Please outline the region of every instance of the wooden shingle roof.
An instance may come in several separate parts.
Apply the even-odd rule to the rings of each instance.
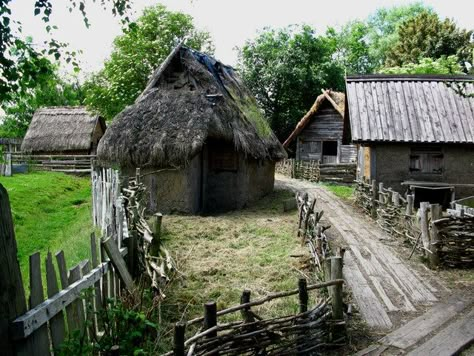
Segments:
[[[346,81],[346,89],[347,107],[345,121],[345,141],[351,140],[356,143],[381,141],[390,142],[462,143],[474,143],[474,97],[468,95],[474,93],[474,76],[414,75],[366,75],[364,76],[347,76]]]

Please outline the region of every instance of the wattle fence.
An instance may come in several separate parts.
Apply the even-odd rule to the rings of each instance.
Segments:
[[[407,195],[405,199],[398,192],[385,188],[383,183],[378,183],[374,180],[370,182],[359,180],[356,185],[356,203],[369,215],[376,220],[381,228],[396,238],[411,245],[412,249],[409,258],[417,251],[429,260],[429,265],[433,268],[440,266],[468,268],[474,267],[474,216],[470,215],[468,208],[463,209],[462,205],[443,211],[439,204],[431,204],[427,202],[421,202],[418,211],[414,207],[414,195]]]
[[[90,174],[92,161],[95,159],[95,155],[27,155],[20,152],[15,152],[11,153],[8,153],[10,159],[5,159],[11,166],[11,173],[19,172],[24,173],[24,172],[33,170],[38,171],[51,171],[85,175]]]
[[[276,163],[276,173],[282,174],[291,178],[304,179],[313,182],[321,182],[319,181],[337,183],[352,184],[356,178],[356,164],[341,164],[322,164],[318,161],[303,161],[292,159],[286,159]]]

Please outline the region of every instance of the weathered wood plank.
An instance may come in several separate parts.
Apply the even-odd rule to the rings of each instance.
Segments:
[[[17,317],[26,312],[26,300],[19,264],[17,257],[17,248],[12,217],[9,199],[7,192],[4,187],[0,184],[0,280],[0,338],[1,352],[9,355],[14,353],[19,350],[11,339],[9,329],[10,323]],[[22,351],[27,355],[31,350],[27,349]]]
[[[467,314],[461,317],[455,322],[437,334],[429,340],[409,353],[410,356],[423,356],[427,355],[450,356],[462,351],[463,349],[474,341],[474,309]]]
[[[30,309],[33,309],[44,301],[43,284],[42,285],[41,268],[40,253],[38,252],[30,256],[29,261],[30,285],[30,294],[29,301]],[[34,346],[35,353],[41,355],[45,355],[49,354],[50,346],[47,325],[41,325],[30,337]]]
[[[63,290],[69,287],[68,275],[64,253],[62,250],[56,253],[56,258],[61,284]],[[72,318],[73,312],[73,308],[70,304],[66,306],[66,317],[68,328],[68,332],[70,332],[75,328],[74,323],[73,316]]]
[[[343,273],[344,277],[351,289],[353,296],[359,307],[360,312],[364,319],[370,327],[375,327],[385,329],[389,329],[392,327],[392,323],[385,310],[379,300],[375,295],[362,274],[354,260],[351,251],[347,251],[344,257],[344,261],[345,265],[343,269]]]
[[[99,313],[102,309],[102,302],[101,297],[102,297],[100,285],[100,279],[94,283],[94,310]],[[91,253],[92,269],[96,268],[99,264],[97,252],[96,236],[93,232],[90,237],[91,247]],[[95,333],[103,328],[101,324],[100,319],[95,316],[94,317]]]
[[[65,307],[77,300],[81,293],[81,291],[91,286],[107,271],[109,267],[108,263],[103,263],[93,270],[90,273],[79,280],[72,283],[67,288],[62,290],[51,298],[38,305],[20,317],[13,321],[12,326],[12,334],[15,339],[20,339],[28,337],[30,335],[42,325],[44,324]],[[76,265],[75,269],[79,269],[81,267]],[[74,330],[73,327],[70,331]]]
[[[448,302],[438,304],[419,317],[417,317],[393,332],[387,335],[378,342],[388,346],[394,346],[404,350],[414,345],[428,335],[441,327],[445,323],[454,318],[473,302],[459,296],[455,296],[446,301]]]
[[[102,245],[103,245],[114,267],[119,274],[127,289],[132,290],[134,286],[133,280],[127,268],[125,261],[122,256],[117,246],[111,237],[108,237],[102,241]]]
[[[65,330],[64,315],[62,311],[60,311],[50,319],[50,323],[51,339],[52,345],[54,350],[58,349],[63,342],[66,334]],[[47,289],[48,299],[51,298],[59,292],[59,290],[57,282],[57,278],[54,267],[51,253],[49,251],[45,262],[46,269],[46,273]]]

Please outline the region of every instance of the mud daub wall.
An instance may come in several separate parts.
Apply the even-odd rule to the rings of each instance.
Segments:
[[[375,147],[375,156],[376,176],[373,178],[402,193],[407,189],[399,183],[408,180],[454,183],[461,184],[474,184],[474,145],[441,145],[442,159],[442,172],[438,174],[414,172],[410,172],[410,157],[412,148],[424,147],[423,145],[413,144],[377,144]],[[474,195],[474,188],[462,187],[456,187],[456,197]]]

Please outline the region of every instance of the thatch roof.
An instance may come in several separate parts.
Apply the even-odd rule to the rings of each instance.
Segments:
[[[285,148],[292,142],[311,121],[312,119],[324,102],[328,101],[338,112],[341,116],[341,121],[344,117],[345,101],[345,97],[344,93],[327,90],[324,90],[322,94],[317,97],[314,103],[310,109],[297,124],[294,130],[283,144]]]
[[[256,159],[279,160],[287,155],[258,108],[254,98],[243,84],[232,68],[225,65],[208,56],[183,46],[179,44],[153,75],[146,89],[133,105],[129,106],[116,116],[100,143],[98,149],[98,158],[102,161],[131,167],[164,166],[183,167],[201,151],[206,141],[214,139],[226,141],[233,144],[236,150]]]
[[[24,153],[41,152],[61,152],[87,150],[91,148],[93,132],[98,122],[105,132],[105,123],[104,119],[96,115],[92,115],[83,107],[50,107],[38,109],[35,113],[22,144],[21,149]]]

